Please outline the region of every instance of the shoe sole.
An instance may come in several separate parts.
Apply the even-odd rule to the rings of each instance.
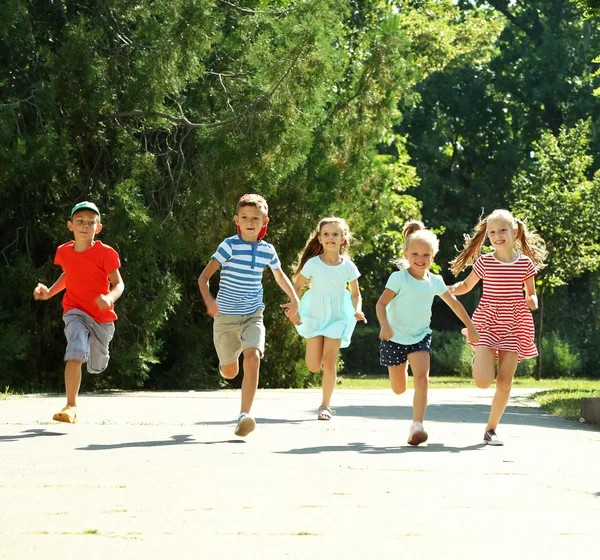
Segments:
[[[408,441],[408,444],[411,445],[416,446],[427,441],[428,437],[428,436],[427,432],[423,431],[418,431],[420,432],[415,432]]]
[[[255,429],[256,423],[254,419],[248,416],[242,419],[239,423],[234,433],[240,437],[245,437]]]
[[[76,416],[72,417],[71,417],[67,414],[62,413],[58,413],[53,416],[53,420],[55,421],[72,424],[76,424],[77,420]]]
[[[484,440],[484,442],[486,445],[493,446],[504,446],[504,443],[502,442],[493,442]]]

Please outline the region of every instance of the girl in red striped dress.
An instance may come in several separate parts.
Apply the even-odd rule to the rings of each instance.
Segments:
[[[473,269],[467,278],[448,289],[456,296],[467,293],[482,279],[483,291],[479,304],[472,317],[473,322],[480,335],[479,342],[466,341],[475,351],[473,362],[473,377],[477,387],[488,388],[494,380],[496,358],[498,362],[496,390],[484,436],[484,443],[491,445],[504,445],[496,433],[496,429],[508,402],[513,379],[518,363],[522,359],[535,357],[538,353],[534,341],[534,327],[531,311],[537,309],[534,275],[543,267],[546,254],[544,241],[520,220],[516,219],[506,210],[496,210],[488,216],[480,219],[472,234],[465,236],[465,244],[461,252],[451,263],[451,270],[456,277],[465,267],[472,265]],[[481,254],[481,247],[487,234],[493,252]]]

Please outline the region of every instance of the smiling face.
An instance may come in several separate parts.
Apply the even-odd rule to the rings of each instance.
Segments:
[[[324,251],[329,251],[341,254],[343,248],[344,236],[342,229],[337,223],[327,223],[322,226],[318,236],[318,239],[322,246]]]
[[[102,228],[102,224],[100,222],[100,216],[91,210],[81,210],[74,214],[67,224],[68,228],[74,235],[74,239],[77,244],[91,245],[93,242],[95,234],[100,232]]]
[[[263,211],[254,205],[249,205],[245,206],[241,206],[234,218],[236,224],[240,229],[240,234],[245,241],[257,241],[259,233],[262,227],[268,223],[269,219],[268,217],[264,215]]]
[[[509,223],[505,220],[501,218],[495,218],[487,221],[487,235],[493,248],[503,250],[512,250],[515,239],[515,232]]]
[[[404,257],[409,264],[409,269],[415,272],[419,275],[423,275],[428,270],[432,263],[435,255],[430,244],[421,239],[410,239],[404,253]]]

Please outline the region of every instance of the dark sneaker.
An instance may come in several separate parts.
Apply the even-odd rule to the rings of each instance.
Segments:
[[[486,431],[483,440],[485,444],[495,446],[504,446],[504,441],[500,440],[496,433],[493,429],[489,429],[491,430]]]
[[[246,413],[241,413],[238,419],[236,427],[234,432],[236,436],[245,437],[255,429],[256,423],[254,419]]]

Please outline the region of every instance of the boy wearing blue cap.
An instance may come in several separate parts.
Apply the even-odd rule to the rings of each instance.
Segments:
[[[65,356],[65,380],[67,405],[52,417],[56,422],[77,423],[77,398],[81,382],[81,365],[86,361],[88,372],[98,374],[106,369],[109,359],[108,347],[114,333],[114,321],[117,317],[113,305],[123,293],[124,284],[119,271],[120,261],[118,253],[109,246],[93,239],[102,229],[100,212],[94,203],[85,201],[73,206],[67,226],[75,239],[58,247],[54,261],[64,271],[50,288],[39,282],[33,293],[35,300],[46,300],[66,289],[62,302],[67,344]]]

